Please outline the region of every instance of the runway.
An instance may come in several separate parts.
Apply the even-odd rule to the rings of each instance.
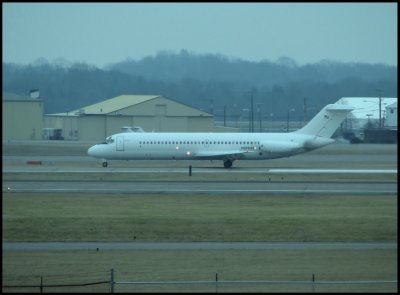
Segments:
[[[276,174],[325,174],[397,174],[397,169],[327,169],[329,168],[321,169],[305,169],[287,168],[283,169],[275,168],[270,169],[268,168],[234,168],[230,169],[220,168],[192,167],[192,173],[217,173],[230,174],[241,173],[248,174],[253,173]],[[188,174],[189,167],[166,167],[148,168],[144,167],[120,168],[103,168],[77,169],[72,167],[66,168],[43,166],[45,167],[9,167],[3,169],[3,173],[51,173],[69,173],[86,174],[103,172],[104,173],[181,173]]]
[[[397,183],[393,182],[341,182],[337,181],[333,182],[323,181],[318,182],[314,181],[242,181],[191,181],[186,178],[179,181],[134,181],[136,180],[128,181],[3,181],[3,192],[10,192],[49,193],[87,193],[134,194],[297,194],[340,195],[348,194],[357,195],[397,195]]]
[[[345,194],[358,195],[397,195],[397,181],[393,180],[397,173],[397,157],[396,146],[389,145],[363,145],[357,146],[338,144],[321,150],[321,153],[312,152],[288,158],[260,161],[235,161],[235,165],[230,169],[224,169],[220,161],[192,161],[188,160],[176,161],[172,160],[156,161],[110,161],[109,167],[103,169],[99,160],[86,156],[55,156],[3,155],[3,192],[63,193],[158,194],[270,194],[298,194],[341,195]],[[33,161],[41,165],[28,165]],[[192,176],[188,176],[190,165]]]
[[[107,250],[345,250],[356,250],[397,249],[397,243],[391,242],[300,242],[160,242],[156,243],[134,242],[3,242],[3,250],[65,250]]]

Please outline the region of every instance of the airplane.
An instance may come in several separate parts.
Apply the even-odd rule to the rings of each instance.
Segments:
[[[222,160],[225,168],[231,168],[234,161],[239,159],[248,160],[277,159],[311,151],[335,142],[331,137],[353,107],[341,104],[328,104],[302,128],[292,132],[284,133],[154,133],[144,132],[140,127],[138,132],[124,132],[109,136],[104,143],[94,145],[88,149],[88,154],[93,157],[102,159],[102,167],[108,167],[107,160],[187,160],[191,159],[202,160]]]

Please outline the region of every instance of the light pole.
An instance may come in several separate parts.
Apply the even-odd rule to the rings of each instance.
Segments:
[[[235,121],[235,127],[238,128],[238,122],[240,115],[237,110],[237,104],[233,104],[233,106],[234,112],[233,110]]]
[[[251,131],[249,132],[253,133],[254,131],[254,115],[253,100],[253,94],[254,90],[252,88],[251,93],[251,114],[250,112],[251,116]]]
[[[242,111],[242,118],[244,118],[244,114],[245,112],[249,112],[248,120],[249,128],[249,132],[251,132],[251,127],[250,114],[250,110],[246,108],[243,108]]]
[[[215,115],[214,114],[214,99],[210,99],[210,108],[211,112],[210,110],[211,114]]]
[[[379,94],[379,128],[382,128],[382,123],[381,108],[381,96],[383,91],[380,89],[376,89]]]
[[[303,100],[303,107],[304,115],[302,127],[303,126],[306,124],[307,120],[307,110],[306,97],[304,97]]]
[[[295,111],[295,110],[293,107],[291,110],[290,108],[287,112],[287,132],[289,132],[289,123],[290,119],[289,121],[290,113],[291,111]]]
[[[224,105],[224,110],[223,108],[224,112],[224,127],[226,127],[226,105]]]
[[[265,103],[256,103],[257,107],[257,112],[259,116],[259,132],[262,132],[262,119],[261,106]]]
[[[363,100],[363,102],[373,103],[374,104],[378,104],[379,106],[379,119],[378,124],[379,128],[382,128],[383,127],[382,120],[383,122],[382,117],[382,97],[380,95],[379,97],[379,102],[374,101],[370,100]],[[387,103],[383,103],[385,106],[386,104]],[[378,91],[382,91],[380,90],[378,89]]]
[[[273,127],[273,119],[274,113],[270,113],[270,127],[272,133]]]

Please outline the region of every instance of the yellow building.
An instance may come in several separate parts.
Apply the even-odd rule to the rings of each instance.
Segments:
[[[36,91],[31,93],[31,97],[27,97],[3,92],[2,119],[2,124],[3,140],[37,140],[41,139],[43,124],[43,101],[39,98],[38,91]]]
[[[66,113],[54,114],[46,114],[44,118],[44,127],[49,128],[59,128],[63,129],[63,137],[67,140],[94,141],[99,141],[103,140],[108,136],[120,132],[122,127],[129,126],[140,126],[146,132],[213,132],[213,116],[208,113],[173,100],[159,95],[121,95],[116,97]]]

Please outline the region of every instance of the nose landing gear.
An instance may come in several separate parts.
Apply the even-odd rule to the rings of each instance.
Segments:
[[[104,159],[102,161],[102,165],[103,167],[107,167],[108,166],[108,162]]]
[[[233,163],[233,161],[231,160],[225,160],[224,163],[224,167],[227,168],[231,168]]]

